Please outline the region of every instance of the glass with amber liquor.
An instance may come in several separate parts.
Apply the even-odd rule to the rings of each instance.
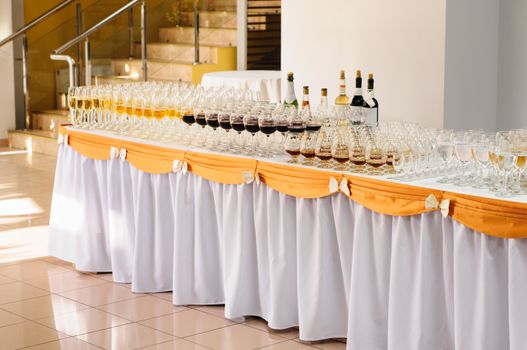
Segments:
[[[366,157],[366,163],[370,166],[372,171],[371,173],[375,175],[381,175],[382,173],[381,168],[386,164],[387,160],[387,156],[386,151],[383,146],[380,142],[375,141],[369,143],[366,147],[365,153]]]

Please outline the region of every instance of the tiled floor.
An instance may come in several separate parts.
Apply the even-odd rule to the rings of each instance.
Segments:
[[[345,349],[345,344],[338,341],[331,341],[307,343],[298,340],[298,330],[271,331],[263,320],[256,318],[235,322],[223,318],[223,306],[176,306],[171,304],[171,293],[162,293],[149,295],[132,293],[127,285],[112,283],[111,274],[89,274],[76,272],[71,264],[46,256],[47,232],[55,163],[55,158],[38,154],[10,153],[8,149],[0,148],[0,349],[118,349],[225,349],[229,350],[264,349],[284,350],[303,349]]]

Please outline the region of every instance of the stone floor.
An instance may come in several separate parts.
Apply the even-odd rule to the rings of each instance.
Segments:
[[[0,349],[134,349],[224,349],[228,350],[265,349],[285,350],[292,349],[345,349],[345,344],[339,341],[303,342],[298,339],[298,330],[273,331],[268,328],[265,321],[257,318],[249,318],[235,322],[223,318],[223,306],[176,306],[171,303],[171,293],[147,294],[135,294],[130,291],[129,285],[113,283],[111,274],[89,274],[76,272],[71,264],[46,256],[47,234],[55,165],[55,157],[0,148]]]

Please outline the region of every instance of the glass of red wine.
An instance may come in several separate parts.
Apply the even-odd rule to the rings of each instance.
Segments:
[[[270,140],[270,136],[277,131],[277,123],[271,112],[267,110],[262,110],[259,116],[259,128],[262,133],[266,136],[266,143],[264,149],[263,156],[270,156],[271,150]]]
[[[249,147],[247,150],[250,154],[256,154],[256,143],[255,134],[260,131],[259,122],[259,115],[257,110],[251,110],[244,116],[243,121],[244,126],[246,131],[247,131],[252,135]]]
[[[235,143],[234,151],[239,152],[243,151],[243,144],[242,133],[245,129],[244,120],[244,110],[241,108],[234,110],[230,115],[230,120],[231,128],[237,133]]]
[[[222,142],[221,146],[222,150],[229,150],[230,146],[231,146],[230,131],[232,128],[230,119],[231,117],[231,108],[227,107],[220,110],[219,109],[218,116],[218,120],[220,128],[225,131],[226,134],[225,137],[222,137]]]
[[[208,135],[210,133],[210,138],[207,134],[206,136],[206,143],[208,147],[213,148],[216,146],[217,142],[217,138],[216,129],[219,127],[218,110],[215,105],[212,105],[206,110],[205,115],[206,125],[213,129],[212,133],[207,132]]]
[[[200,131],[195,134],[193,139],[193,143],[198,146],[203,146],[205,142],[205,128],[207,124],[206,117],[205,109],[202,104],[199,104],[194,107],[194,111],[195,123],[202,128],[200,129],[202,130],[197,129]]]

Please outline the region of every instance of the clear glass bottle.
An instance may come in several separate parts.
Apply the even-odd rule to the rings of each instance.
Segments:
[[[340,106],[346,106],[350,104],[350,99],[347,95],[346,92],[346,88],[345,71],[341,69],[340,74],[339,94],[336,98],[335,101],[335,105]]]

